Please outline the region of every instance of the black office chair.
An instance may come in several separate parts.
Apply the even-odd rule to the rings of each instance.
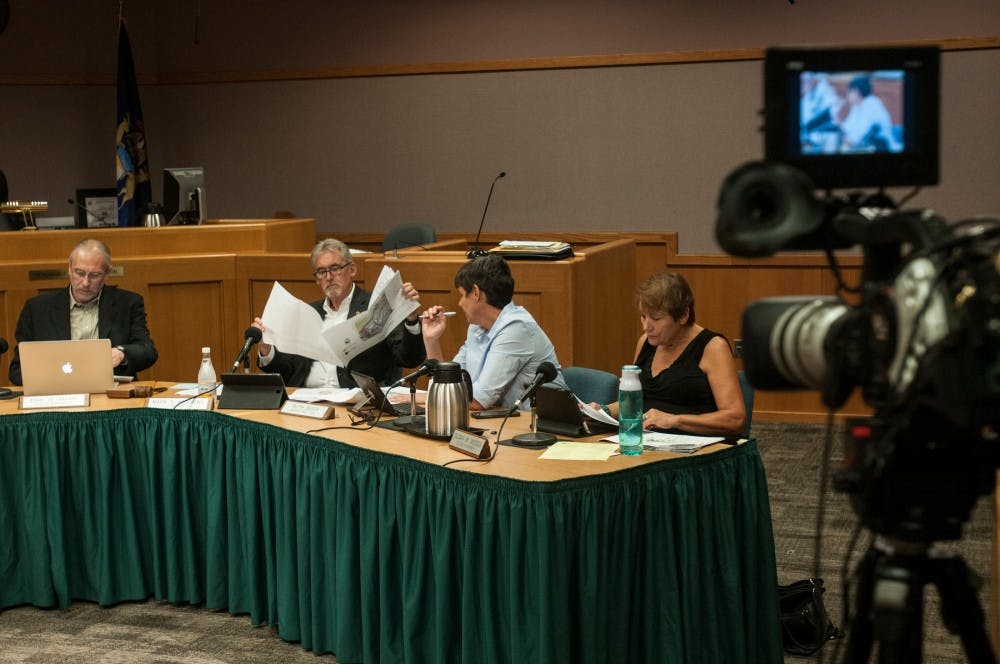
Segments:
[[[571,390],[580,400],[586,403],[596,402],[602,405],[618,401],[618,377],[610,372],[584,367],[563,367],[562,372],[564,379]]]
[[[419,247],[436,241],[436,231],[432,225],[419,223],[410,223],[397,226],[389,230],[386,234],[381,248],[383,252],[414,247]]]
[[[745,405],[746,415],[745,425],[743,433],[744,438],[750,438],[751,423],[755,396],[755,389],[750,383],[743,370],[738,370],[739,381]]]

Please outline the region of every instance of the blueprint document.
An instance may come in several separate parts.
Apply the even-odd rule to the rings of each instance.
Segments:
[[[322,317],[312,306],[296,298],[276,281],[261,316],[264,327],[262,342],[275,346],[283,352],[292,353],[344,367],[355,356],[381,341],[410,314],[420,306],[418,301],[406,299],[402,294],[402,280],[398,272],[386,267],[382,269],[372,294],[368,309],[340,323],[324,328]]]

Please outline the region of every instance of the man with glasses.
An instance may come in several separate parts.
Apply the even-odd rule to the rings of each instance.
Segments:
[[[284,353],[271,345],[262,343],[258,345],[258,365],[265,371],[281,374],[286,385],[292,387],[357,387],[350,371],[366,374],[384,384],[396,379],[400,374],[400,367],[414,367],[420,365],[426,357],[417,309],[381,342],[355,357],[344,367],[290,353]],[[320,242],[312,249],[311,260],[317,285],[326,297],[311,304],[323,319],[324,328],[338,324],[367,309],[371,298],[371,293],[354,285],[356,266],[346,245],[338,240],[328,238]],[[402,285],[402,296],[412,300],[419,300],[419,294],[410,282]],[[263,330],[263,323],[259,317],[254,319],[253,326]]]
[[[95,239],[86,239],[77,244],[69,255],[69,288],[42,293],[28,300],[21,311],[15,330],[16,342],[109,338],[112,345],[110,358],[115,374],[135,377],[137,373],[152,366],[159,356],[148,331],[143,298],[140,294],[104,284],[111,267],[111,253],[104,243]],[[22,385],[19,351],[16,347],[9,369],[9,381],[15,385]]]

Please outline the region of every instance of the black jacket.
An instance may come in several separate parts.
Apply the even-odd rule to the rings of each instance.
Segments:
[[[139,294],[105,284],[100,295],[98,319],[98,337],[111,339],[111,346],[123,346],[126,363],[114,369],[117,375],[134,375],[152,366],[159,357],[148,330],[143,298]],[[21,311],[15,330],[15,337],[18,343],[28,341],[67,340],[71,338],[70,327],[70,299],[68,287],[54,291],[44,292],[28,300]],[[22,385],[22,379],[19,351],[16,346],[9,369],[9,379],[13,385]]]

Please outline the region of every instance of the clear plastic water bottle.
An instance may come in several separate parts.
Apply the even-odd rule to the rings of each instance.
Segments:
[[[619,437],[620,453],[624,455],[637,455],[642,453],[643,415],[642,393],[640,379],[640,367],[633,365],[623,365],[619,389]]]
[[[212,363],[210,347],[202,347],[202,359],[198,374],[198,392],[206,392],[215,388],[217,384],[217,375]]]

